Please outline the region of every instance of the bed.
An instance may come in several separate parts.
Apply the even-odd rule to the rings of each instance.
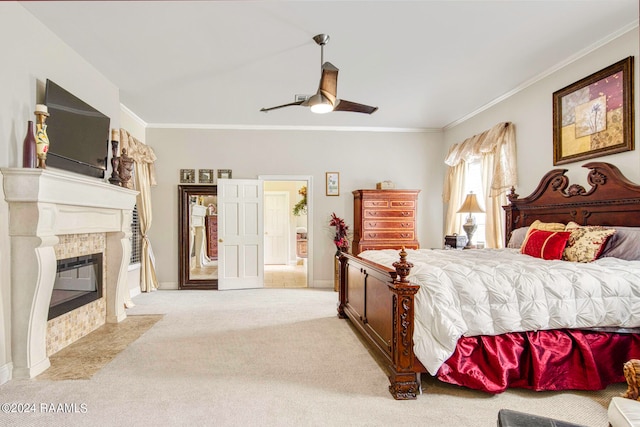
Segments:
[[[610,234],[594,262],[574,262],[563,260],[545,260],[522,254],[518,248],[472,250],[406,250],[402,248],[363,252],[357,256],[341,252],[338,315],[351,321],[388,368],[391,395],[398,400],[415,399],[420,390],[420,374],[430,374],[446,382],[494,393],[517,387],[538,390],[600,390],[614,382],[624,382],[622,366],[626,360],[640,356],[640,263],[630,249],[618,244],[623,236],[633,236],[632,245],[638,246],[640,228],[640,186],[630,182],[612,163],[592,162],[587,164],[589,190],[578,184],[569,184],[565,169],[555,169],[545,175],[531,195],[522,198],[512,189],[505,207],[506,246],[512,245],[519,234],[531,240],[524,245],[529,248],[534,239],[528,231],[542,224],[571,224],[581,230],[601,225]],[[453,279],[443,274],[455,266],[452,275],[464,277],[465,285],[451,285]],[[491,322],[482,320],[500,309],[507,315]],[[547,234],[569,238],[570,231]],[[443,317],[447,311],[457,312],[459,317]],[[493,278],[504,275],[505,281],[495,284]],[[536,285],[521,285],[522,276]],[[524,304],[521,296],[530,293],[531,300]]]

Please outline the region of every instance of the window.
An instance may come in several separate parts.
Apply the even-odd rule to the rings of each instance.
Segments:
[[[464,196],[472,192],[475,193],[480,206],[485,210],[484,201],[485,199],[482,182],[482,173],[481,160],[479,159],[470,162],[466,162],[466,172],[464,186]],[[479,241],[483,242],[487,239],[485,238],[486,222],[486,213],[474,213],[473,215],[476,220],[477,228],[472,238],[474,244]],[[468,214],[463,214],[462,223],[466,221]],[[466,234],[461,227],[458,234],[464,235]]]
[[[137,203],[133,210],[131,227],[132,235],[130,239],[131,243],[131,250],[130,265],[137,264],[141,262],[141,236],[139,220],[138,216]]]

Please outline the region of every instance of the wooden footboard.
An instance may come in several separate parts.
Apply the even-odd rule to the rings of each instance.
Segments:
[[[406,261],[406,253],[403,249],[400,253],[400,260],[394,264],[394,270],[349,254],[340,253],[340,281],[338,315],[342,318],[349,318],[356,327],[388,365],[390,385],[389,390],[395,399],[402,400],[415,399],[419,388],[419,373],[426,371],[415,357],[413,350],[414,297],[420,286],[411,284],[406,278],[412,265]]]

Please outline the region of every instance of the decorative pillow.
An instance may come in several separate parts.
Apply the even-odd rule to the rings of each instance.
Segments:
[[[535,220],[530,226],[530,229],[536,229],[550,231],[565,231],[565,224],[561,223],[546,223],[539,220]]]
[[[574,222],[567,223],[566,231],[570,232],[570,237],[566,248],[564,252],[563,259],[575,262],[591,262],[597,259],[609,238],[616,233],[616,229],[599,226],[581,226]]]
[[[519,229],[513,230],[511,236],[507,245],[508,248],[519,249],[521,248],[524,241],[529,230],[529,227],[520,227]]]
[[[571,233],[563,231],[552,231],[536,229],[531,228],[521,248],[521,253],[547,260],[560,260]]]
[[[629,261],[640,260],[640,227],[621,227],[615,226],[616,233],[608,239],[599,257],[613,257]]]

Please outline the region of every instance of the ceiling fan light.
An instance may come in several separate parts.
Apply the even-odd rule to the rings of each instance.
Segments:
[[[327,98],[319,94],[315,94],[309,99],[308,103],[312,112],[314,113],[321,114],[327,113],[332,111],[334,107]]]
[[[323,103],[314,105],[310,107],[312,112],[315,113],[320,114],[324,114],[332,111],[333,110],[333,106],[327,102],[328,103]]]

